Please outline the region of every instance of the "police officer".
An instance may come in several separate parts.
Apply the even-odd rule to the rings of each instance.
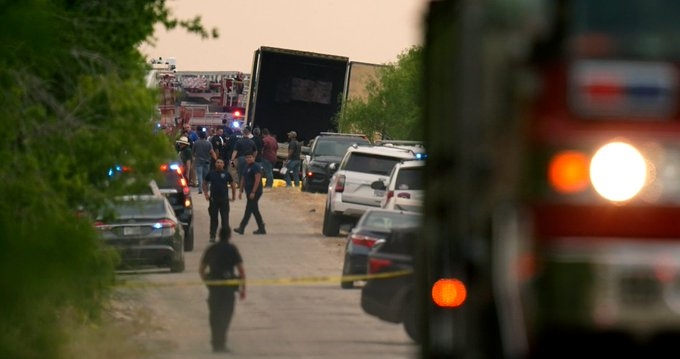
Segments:
[[[241,301],[245,299],[246,293],[245,280],[246,276],[241,255],[238,249],[234,244],[230,243],[231,231],[229,227],[224,226],[220,229],[218,242],[206,248],[199,265],[199,275],[206,284],[209,292],[208,300],[209,320],[211,331],[211,344],[214,352],[227,352],[227,333],[235,307],[235,294],[237,290]],[[224,282],[230,280],[236,280],[239,282]],[[235,268],[238,273],[233,273]]]
[[[229,214],[230,208],[229,201],[234,201],[236,193],[235,183],[230,173],[225,168],[225,162],[219,157],[215,162],[215,169],[211,171],[205,176],[202,189],[209,204],[208,210],[210,218],[210,242],[214,242],[219,220],[222,227],[229,227]],[[231,198],[229,200],[228,191],[229,186],[231,186]]]

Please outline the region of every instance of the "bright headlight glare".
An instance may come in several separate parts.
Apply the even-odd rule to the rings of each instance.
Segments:
[[[645,184],[647,176],[647,167],[645,159],[642,155],[635,147],[623,142],[611,142],[600,148],[593,157],[590,164],[590,179],[596,191],[605,198],[611,201],[618,202],[626,201],[632,198],[639,193]]]

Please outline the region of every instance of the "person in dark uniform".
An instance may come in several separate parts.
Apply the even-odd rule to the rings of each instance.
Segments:
[[[245,155],[246,167],[242,174],[239,189],[239,201],[245,189],[247,196],[247,201],[243,217],[238,228],[234,229],[235,233],[243,234],[246,227],[249,221],[251,214],[255,217],[258,227],[252,234],[262,235],[266,234],[265,225],[259,210],[259,206],[258,202],[263,193],[262,186],[262,168],[259,164],[255,162],[255,157],[254,153],[248,153]]]
[[[199,265],[199,275],[206,284],[209,292],[208,298],[209,320],[211,331],[211,344],[214,352],[227,352],[227,333],[235,308],[235,294],[238,290],[240,299],[244,300],[246,296],[245,280],[246,276],[241,255],[237,247],[230,242],[231,231],[229,227],[224,226],[220,228],[218,242],[206,248]],[[235,268],[238,273],[233,273]],[[223,282],[229,280],[231,282]]]
[[[229,201],[234,201],[236,194],[235,183],[230,173],[225,168],[225,163],[223,159],[219,158],[215,162],[215,169],[211,171],[205,176],[202,189],[206,199],[209,203],[208,210],[210,218],[210,243],[214,242],[216,233],[218,226],[218,214],[221,227],[229,227],[229,214],[230,208]],[[232,195],[230,200],[228,194],[228,185],[231,186]]]

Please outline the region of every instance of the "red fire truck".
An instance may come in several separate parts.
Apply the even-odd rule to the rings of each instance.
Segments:
[[[464,357],[556,357],[588,354],[613,356],[638,354],[653,357],[680,338],[680,46],[678,42],[680,2],[669,0],[548,0],[531,2],[435,1],[429,7],[425,49],[427,146],[429,150],[424,238],[417,267],[423,336],[422,351],[425,358]]]

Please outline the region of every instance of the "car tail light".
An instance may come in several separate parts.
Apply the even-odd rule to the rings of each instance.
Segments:
[[[388,259],[369,258],[368,267],[368,273],[370,274],[374,274],[392,265],[392,261]]]
[[[363,235],[353,234],[350,237],[351,242],[356,245],[372,248],[375,243],[377,239],[378,238]]]
[[[392,197],[393,199],[394,195],[394,191],[390,190],[386,192],[385,197],[385,203],[389,202]]]
[[[162,219],[154,224],[153,226],[155,229],[170,228],[175,228],[177,224],[173,221],[169,219]]]
[[[102,230],[106,229],[107,225],[107,224],[102,221],[95,221],[94,223],[94,227],[97,229]]]
[[[454,308],[462,305],[466,298],[467,294],[466,288],[462,281],[455,279],[448,278],[444,279],[440,279],[433,284],[431,292],[432,301],[439,307],[448,308]]]
[[[333,190],[337,193],[340,193],[344,191],[345,187],[345,182],[346,178],[344,175],[340,175],[337,180],[335,184],[335,189]]]

